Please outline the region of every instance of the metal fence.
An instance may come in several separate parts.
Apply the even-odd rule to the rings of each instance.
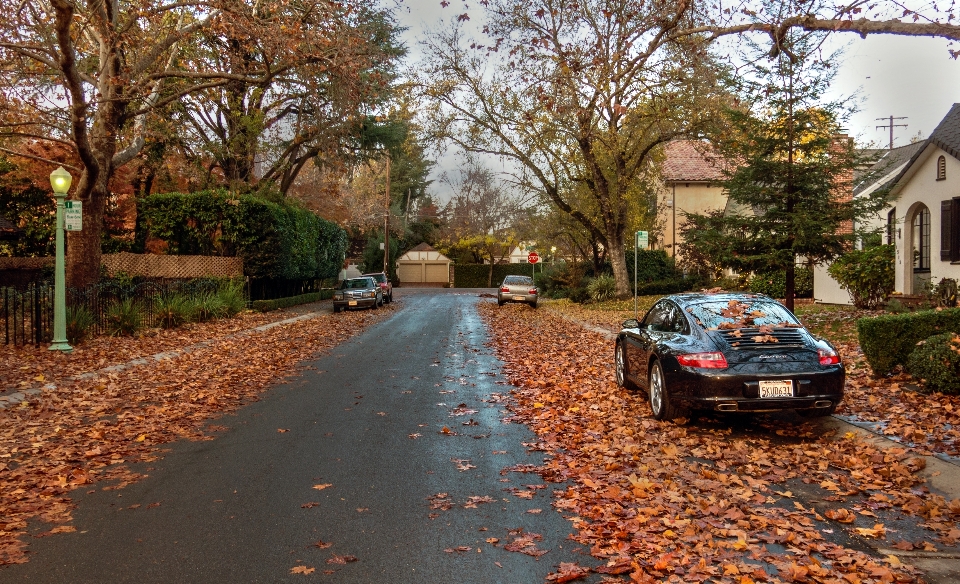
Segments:
[[[160,316],[157,309],[160,300],[175,295],[199,296],[216,293],[221,285],[221,281],[210,279],[150,281],[133,284],[128,284],[112,281],[100,283],[84,289],[68,289],[66,296],[68,312],[82,308],[88,310],[94,321],[88,330],[89,334],[97,335],[105,332],[107,312],[115,305],[126,300],[131,300],[138,305],[141,324],[146,327],[160,326]],[[54,287],[47,283],[36,283],[24,290],[17,290],[13,288],[0,288],[0,330],[7,345],[35,345],[52,340],[54,311]]]

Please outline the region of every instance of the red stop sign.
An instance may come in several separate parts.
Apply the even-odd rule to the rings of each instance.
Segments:
[[[540,257],[538,253],[534,251],[528,254],[528,263],[535,264],[539,262],[540,261]]]

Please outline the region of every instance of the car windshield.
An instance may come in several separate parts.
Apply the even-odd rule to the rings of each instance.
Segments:
[[[744,298],[739,300],[707,301],[691,305],[685,309],[698,324],[709,330],[769,326],[791,327],[795,328],[801,326],[794,315],[781,304],[765,299],[756,299]]]
[[[379,283],[384,283],[386,282],[386,278],[384,274],[380,273],[381,274],[373,274],[369,276]]]
[[[341,285],[341,289],[363,289],[371,287],[371,283],[369,278],[357,278],[353,279],[344,280]]]
[[[507,276],[504,280],[504,285],[532,285],[533,283],[532,278],[524,276]]]

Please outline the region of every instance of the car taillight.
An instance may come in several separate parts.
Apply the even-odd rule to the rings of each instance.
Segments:
[[[535,288],[531,288],[528,293],[531,295],[536,295],[537,293],[537,289]]]
[[[509,287],[505,286],[503,286],[500,288],[500,292],[510,292]]]
[[[709,353],[702,353],[679,355],[676,359],[681,365],[695,368],[716,369],[724,369],[729,366],[723,354],[719,352],[711,352]]]
[[[838,355],[834,350],[821,348],[818,349],[819,361],[820,364],[826,366],[840,364],[840,359]]]

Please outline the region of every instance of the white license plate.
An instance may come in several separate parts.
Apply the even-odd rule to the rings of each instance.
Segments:
[[[523,296],[514,296],[513,299],[521,301],[525,299],[525,297]]]
[[[766,380],[764,381],[759,381],[759,398],[794,397],[792,380]]]
[[[355,300],[350,300],[352,301],[348,301],[348,306],[357,306],[357,301]]]

